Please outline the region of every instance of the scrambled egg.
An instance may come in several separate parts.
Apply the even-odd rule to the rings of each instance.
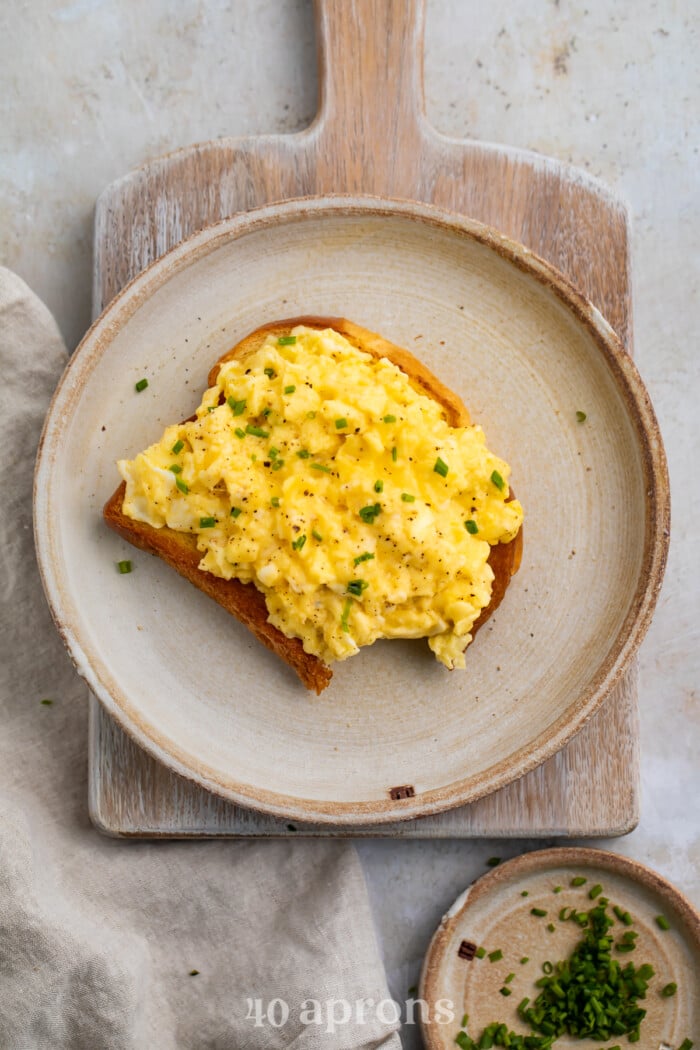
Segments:
[[[491,545],[512,540],[522,523],[522,508],[516,500],[507,502],[509,467],[487,449],[480,426],[449,427],[439,404],[414,390],[405,374],[386,359],[376,360],[332,330],[319,331],[299,326],[280,339],[270,336],[255,354],[225,364],[197,410],[196,420],[168,427],[161,440],[131,460],[117,464],[127,485],[123,511],[135,520],[196,534],[202,569],[219,576],[253,583],[265,596],[270,621],[286,635],[300,637],[306,650],[327,662],[345,659],[379,638],[426,638],[437,659],[449,668],[462,667],[472,625],[490,600],[493,574],[487,562]]]

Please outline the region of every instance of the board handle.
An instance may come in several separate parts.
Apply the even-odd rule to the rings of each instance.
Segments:
[[[320,147],[337,157],[341,165],[339,174],[355,173],[349,182],[357,184],[369,164],[374,175],[378,164],[385,167],[388,174],[395,165],[409,161],[411,150],[419,147],[424,128],[423,58],[424,0],[315,0],[319,73],[319,111],[312,127]]]

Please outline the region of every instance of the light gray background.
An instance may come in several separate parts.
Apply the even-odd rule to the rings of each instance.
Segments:
[[[429,119],[444,133],[526,147],[573,162],[608,182],[631,206],[634,219],[633,257],[636,358],[657,409],[669,457],[673,493],[673,536],[668,570],[655,620],[641,651],[640,681],[643,761],[643,808],[640,828],[625,838],[604,844],[654,866],[700,904],[698,789],[698,595],[700,492],[697,482],[698,431],[697,296],[698,262],[698,6],[694,2],[526,0],[428,0],[425,53],[426,100]],[[90,320],[92,214],[95,198],[106,184],[134,167],[180,145],[218,136],[293,131],[307,126],[316,109],[316,75],[312,9],[305,0],[6,0],[0,6],[0,262],[16,270],[54,311],[70,349],[75,346]],[[359,843],[393,994],[400,1000],[416,980],[422,955],[440,915],[492,854],[507,857],[534,843],[452,842],[424,843]]]

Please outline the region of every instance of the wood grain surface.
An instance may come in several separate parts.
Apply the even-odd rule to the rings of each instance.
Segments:
[[[499,229],[553,263],[602,311],[631,352],[628,216],[625,206],[597,181],[557,161],[500,146],[447,139],[428,125],[424,114],[422,76],[423,3],[419,0],[316,0],[320,86],[319,114],[303,133],[206,142],[160,158],[108,187],[98,201],[95,222],[94,309],[97,314],[133,276],[185,237],[218,220],[262,204],[314,194],[363,193],[425,201],[462,213]],[[639,769],[635,663],[599,711],[559,754],[519,781],[475,803],[442,815],[358,832],[406,837],[613,835],[628,832],[638,821]],[[89,811],[95,824],[109,834],[182,837],[233,835],[332,834],[327,828],[292,827],[274,818],[242,810],[170,772],[141,751],[91,699]]]

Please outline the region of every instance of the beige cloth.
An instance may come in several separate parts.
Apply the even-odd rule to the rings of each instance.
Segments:
[[[43,417],[67,356],[52,316],[17,277],[0,268],[0,411],[3,439],[0,515],[0,726],[0,1049],[5,1050],[219,1050],[250,1048],[400,1048],[396,1023],[383,1021],[392,1010],[365,1010],[365,1023],[357,1023],[356,1001],[390,999],[373,932],[365,884],[353,848],[334,842],[198,843],[127,843],[103,838],[89,824],[86,806],[87,688],[73,669],[51,621],[35,564],[31,517],[32,469]],[[282,1021],[284,1007],[275,998],[289,1004],[288,1022],[276,1028],[266,1018]],[[350,1008],[352,1020],[341,1023]]]

